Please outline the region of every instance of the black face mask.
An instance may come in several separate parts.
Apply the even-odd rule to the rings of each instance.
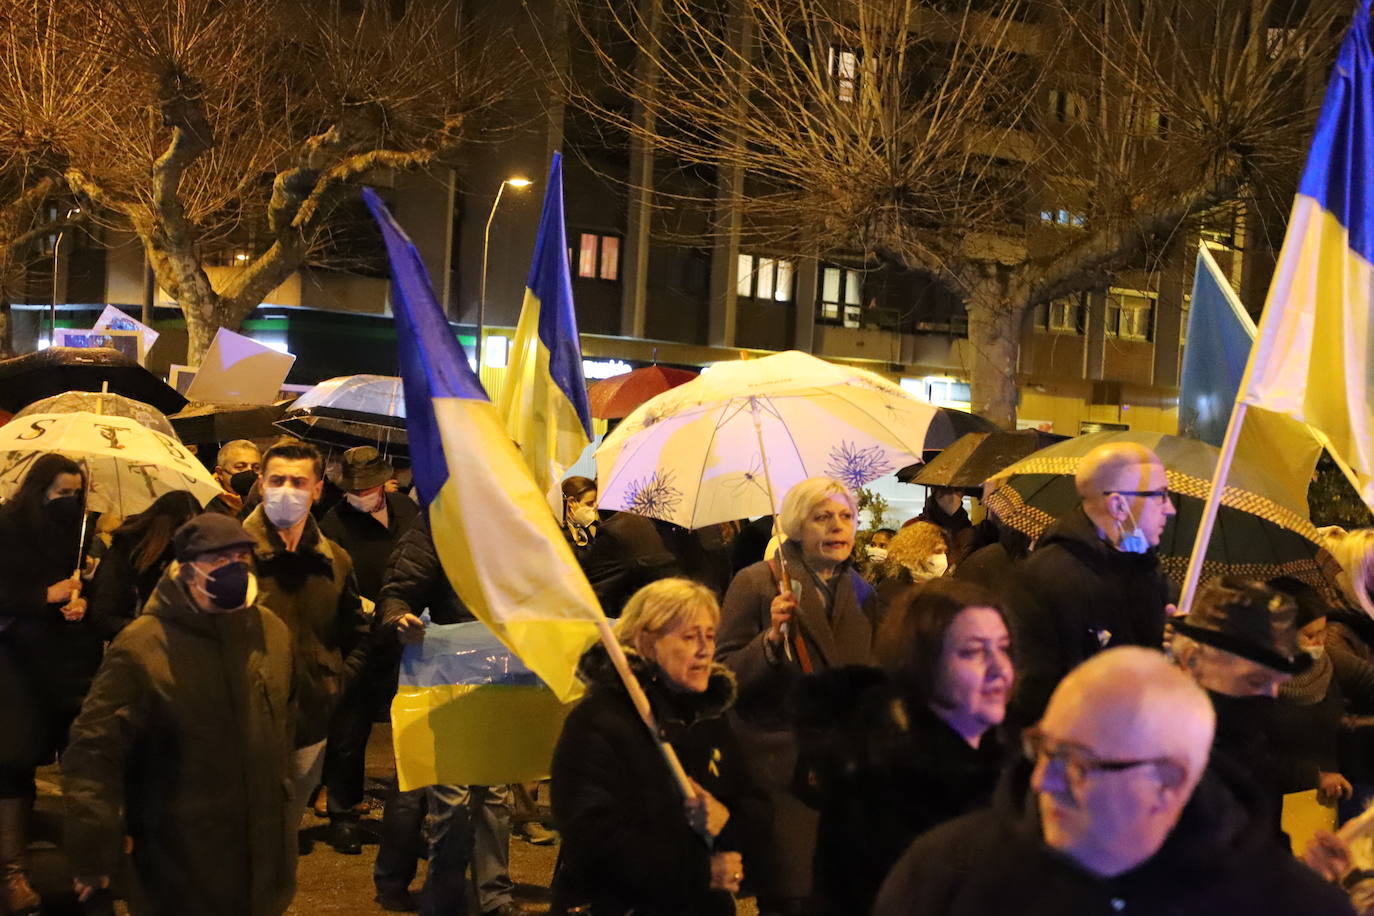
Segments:
[[[233,474],[229,480],[229,486],[231,490],[242,498],[246,498],[254,485],[258,478],[258,474],[250,469]]]
[[[226,610],[236,610],[245,606],[250,579],[250,572],[248,564],[244,562],[232,562],[220,567],[208,574],[193,566],[194,572],[205,581],[199,588],[217,607]]]
[[[46,500],[46,510],[53,521],[59,525],[68,526],[75,524],[80,520],[83,510],[83,504],[81,495],[67,495]]]

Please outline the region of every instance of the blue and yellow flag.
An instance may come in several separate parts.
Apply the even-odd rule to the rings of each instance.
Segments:
[[[380,225],[388,251],[393,282],[392,303],[398,334],[398,352],[406,399],[408,439],[415,484],[431,525],[436,550],[448,579],[465,605],[563,701],[570,701],[582,692],[574,673],[581,653],[595,640],[605,620],[596,598],[534,481],[470,366],[433,293],[426,270],[415,247],[374,192],[365,188],[362,196]]]
[[[575,463],[593,436],[573,298],[564,219],[561,156],[555,151],[549,173],[530,274],[509,361],[499,398],[499,411],[542,492],[550,495],[560,484],[564,471]],[[549,497],[556,504],[562,501]]]
[[[1361,0],[1335,63],[1270,289],[1241,397],[1248,404],[1282,413],[1309,425],[1348,474],[1366,504],[1374,508],[1374,409],[1370,397],[1374,382],[1374,200],[1371,176],[1374,165],[1374,58],[1370,44],[1370,2]]]
[[[398,775],[401,791],[428,785],[499,785],[547,778],[553,750],[569,709],[481,623],[471,623],[427,626],[423,644],[405,647],[397,690],[391,709]]]
[[[1221,448],[1232,409],[1244,379],[1245,369],[1256,333],[1255,324],[1204,244],[1198,249],[1179,395],[1179,433]],[[1322,447],[1303,423],[1259,407],[1248,408],[1238,437],[1237,454],[1271,470],[1274,482],[1284,485],[1287,505],[1302,517],[1308,514],[1307,492]]]

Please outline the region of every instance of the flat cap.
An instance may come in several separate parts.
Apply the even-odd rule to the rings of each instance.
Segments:
[[[255,540],[236,519],[221,513],[204,513],[193,518],[180,527],[173,536],[174,558],[181,562],[191,560],[202,554],[234,547],[254,546]]]

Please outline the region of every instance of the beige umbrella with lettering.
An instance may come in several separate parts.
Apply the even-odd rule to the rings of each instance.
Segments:
[[[205,467],[177,439],[147,427],[128,417],[80,411],[63,413],[31,414],[15,418],[0,428],[0,500],[14,495],[32,463],[45,453],[58,452],[85,466],[89,479],[86,510],[127,516],[143,511],[164,493],[175,490],[188,490],[203,505],[220,493],[220,487]]]

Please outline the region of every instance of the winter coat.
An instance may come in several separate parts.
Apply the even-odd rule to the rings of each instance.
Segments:
[[[1271,744],[1277,755],[1295,760],[1305,789],[1317,788],[1321,772],[1340,772],[1340,731],[1344,705],[1343,694],[1330,656],[1322,653],[1306,671],[1294,676],[1280,686],[1272,717]]]
[[[421,615],[427,608],[433,623],[448,624],[472,621],[476,619],[456,594],[443,569],[434,545],[428,521],[422,514],[415,524],[401,536],[391,556],[379,595],[377,611],[380,626],[389,630],[406,614]]]
[[[1023,584],[1034,603],[1020,619],[1013,618],[1013,644],[1016,648],[1017,681],[1010,716],[1018,726],[1038,721],[1056,684],[1074,667],[1100,650],[1125,644],[1161,648],[1169,587],[1154,550],[1139,555],[1119,551],[1100,536],[1080,506],[1049,528],[1021,568]]]
[[[729,584],[733,573],[733,542],[727,544],[712,527],[691,531],[671,523],[621,511],[602,522],[588,550],[578,558],[607,616],[618,617],[629,598],[643,586],[664,578],[685,577],[704,584],[720,598]]]
[[[137,882],[131,900],[134,914],[221,916],[268,916],[284,912],[294,892],[297,812],[292,809],[291,761],[293,718],[290,709],[295,673],[290,630],[261,604],[231,613],[200,613],[177,578],[176,564],[162,578],[144,613],[126,626],[111,645],[72,732],[63,761],[66,853],[76,876],[117,875],[126,833],[133,838],[132,869]]]
[[[738,573],[723,601],[716,656],[734,672],[740,688],[735,723],[753,778],[767,796],[767,809],[753,813],[768,838],[765,859],[757,860],[751,871],[761,896],[800,899],[810,896],[817,814],[792,791],[797,745],[786,706],[803,673],[799,652],[776,652],[766,642],[772,598],[779,593],[769,563],[760,561]],[[788,638],[803,641],[814,673],[846,665],[868,665],[872,660],[874,592],[847,562],[835,573],[832,605],[805,566],[800,547],[789,540],[783,546],[788,578],[802,583],[801,599]]]
[[[375,602],[380,592],[392,551],[402,535],[419,520],[419,509],[413,501],[399,493],[385,493],[388,523],[384,526],[370,514],[356,509],[345,499],[336,504],[325,516],[320,524],[320,532],[346,550],[353,563],[359,594]]]
[[[146,603],[152,596],[163,573],[173,560],[173,548],[169,542],[163,552],[147,569],[140,572],[135,567],[135,556],[140,546],[135,536],[128,533],[117,533],[106,550],[86,591],[88,603],[88,615],[94,628],[106,640],[112,639],[128,622],[137,617]]]
[[[317,524],[309,516],[296,550],[288,551],[260,505],[243,522],[244,529],[255,539],[254,552],[259,588],[258,603],[275,613],[291,630],[300,685],[296,705],[296,747],[305,747],[326,740],[331,714],[346,687],[361,672],[366,660],[371,630],[370,622],[364,617],[350,557],[341,547],[322,535]]]
[[[1099,916],[1142,914],[1153,916],[1291,916],[1350,916],[1353,912],[1343,891],[1323,880],[1280,846],[1264,822],[1255,820],[1244,794],[1251,790],[1244,781],[1232,781],[1223,767],[1209,768],[1163,846],[1139,867],[1113,878],[1101,878],[1043,845],[1035,793],[1029,791],[1030,764],[1021,762],[1000,786],[992,808],[969,814],[924,834],[906,851],[883,884],[873,916],[986,916],[1005,913],[1021,916]]]
[[[986,589],[999,599],[1013,632],[1018,629],[1018,622],[1025,619],[1035,605],[1035,599],[1031,596],[1023,579],[1021,565],[1027,555],[1025,547],[1025,536],[1011,529],[1002,528],[999,534],[999,540],[978,549],[962,560],[954,569],[952,575],[954,579],[973,583]]]
[[[65,621],[59,604],[48,604],[46,597],[48,587],[71,576],[76,567],[80,528],[60,529],[47,523],[36,529],[15,511],[0,510],[0,698],[0,768],[27,769],[50,762],[65,740],[67,727],[76,715],[101,659],[102,638],[88,617],[78,622]],[[88,544],[95,527],[93,522],[87,528]]]
[[[681,793],[656,744],[637,713],[603,647],[595,645],[583,656],[578,673],[591,689],[567,719],[553,755],[551,793],[553,814],[563,839],[553,881],[554,915],[587,904],[594,916],[732,916],[735,911],[730,895],[709,890],[712,848],[687,824]],[[627,651],[653,709],[657,725],[676,752],[686,772],[730,811],[729,821],[714,842],[714,850],[742,852],[746,877],[751,867],[746,841],[745,796],[750,792],[743,759],[724,713],[735,697],[734,679],[723,666],[716,665],[705,693],[679,692],[665,683],[657,666]]]
[[[1361,610],[1340,608],[1328,611],[1325,646],[1334,666],[1345,704],[1341,735],[1341,773],[1353,782],[1374,783],[1374,622]]]
[[[846,916],[870,911],[884,877],[915,837],[938,825],[991,802],[1004,758],[1004,746],[995,730],[985,734],[976,750],[926,706],[913,705],[903,698],[880,669],[849,666],[802,679],[794,701],[799,743],[798,785],[803,798],[819,809],[820,819],[814,864],[815,884],[809,912],[818,916]]]

